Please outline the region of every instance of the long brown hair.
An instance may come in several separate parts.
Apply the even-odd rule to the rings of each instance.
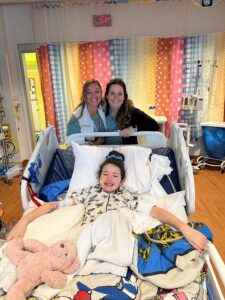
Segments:
[[[116,121],[119,129],[122,129],[126,128],[130,120],[131,116],[131,111],[133,107],[133,103],[132,102],[128,97],[126,86],[123,80],[119,78],[113,78],[115,79],[110,80],[107,85],[106,87],[105,96],[106,112],[106,116],[109,115],[110,106],[107,98],[109,93],[110,87],[115,84],[115,85],[119,85],[123,88],[124,94],[124,100],[122,105],[120,108],[116,117]]]
[[[75,109],[75,110],[81,106],[82,107],[80,115],[78,118],[81,118],[82,117],[84,108],[86,103],[86,99],[88,91],[88,89],[91,84],[95,84],[99,86],[101,92],[102,94],[102,89],[100,84],[98,80],[94,79],[89,79],[91,80],[88,80],[84,83],[81,96],[80,102],[76,108]],[[103,102],[103,98],[102,97],[100,104],[101,105],[102,105],[104,101]]]

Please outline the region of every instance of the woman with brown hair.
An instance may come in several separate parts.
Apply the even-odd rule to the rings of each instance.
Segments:
[[[133,105],[132,101],[128,97],[126,86],[122,79],[116,78],[109,81],[106,87],[105,95],[106,113],[106,125],[107,131],[116,131],[120,130],[120,137],[105,137],[105,144],[137,144],[137,137],[130,135],[136,131],[158,131],[159,127],[158,123],[152,118],[142,111],[135,107]]]

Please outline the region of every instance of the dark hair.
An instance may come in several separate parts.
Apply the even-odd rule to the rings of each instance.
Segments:
[[[109,113],[110,106],[107,98],[109,93],[110,87],[113,85],[119,85],[123,88],[124,96],[124,100],[122,105],[120,108],[118,113],[116,117],[116,121],[119,129],[121,130],[125,128],[126,128],[129,123],[131,116],[131,110],[133,109],[133,105],[132,101],[128,98],[128,94],[127,91],[126,86],[123,80],[119,78],[115,78],[113,79],[112,79],[108,82],[106,87],[105,94],[104,99],[105,97],[106,111],[106,116],[110,114]]]
[[[81,106],[82,107],[80,115],[78,118],[81,118],[83,114],[84,107],[86,103],[86,99],[89,86],[92,84],[96,84],[100,89],[100,90],[102,94],[102,89],[100,84],[98,80],[94,79],[90,79],[92,80],[88,80],[84,83],[81,96],[80,102],[79,104],[76,108],[76,109]],[[103,104],[103,100],[102,98],[100,104]]]
[[[109,153],[107,156],[105,161],[100,165],[98,173],[98,178],[100,178],[102,171],[103,167],[109,164],[113,164],[114,165],[120,169],[121,177],[122,181],[124,179],[126,174],[125,169],[124,162],[125,158],[123,154],[117,151],[114,150],[110,152]]]

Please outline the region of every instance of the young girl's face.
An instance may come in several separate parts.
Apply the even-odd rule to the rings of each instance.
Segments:
[[[107,97],[109,104],[110,108],[113,110],[119,110],[122,105],[124,101],[124,91],[122,86],[118,84],[113,84],[112,86],[111,84]]]
[[[116,191],[122,183],[123,181],[121,177],[121,173],[120,169],[116,166],[110,163],[103,167],[100,177],[100,184],[103,190],[108,193],[111,193]]]

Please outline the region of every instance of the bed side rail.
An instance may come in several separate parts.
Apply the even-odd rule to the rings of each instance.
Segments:
[[[206,257],[207,262],[208,266],[208,270],[207,275],[208,281],[212,295],[214,300],[224,300],[224,297],[222,292],[215,274],[214,269],[216,270],[221,281],[225,288],[225,265],[221,257],[214,244],[209,241],[208,241],[206,246],[205,249],[207,254]]]
[[[33,164],[36,169],[35,171],[37,176],[37,182],[31,183],[32,189],[35,193],[38,193],[43,184],[49,167],[54,154],[59,145],[54,129],[50,125],[44,132],[40,134],[38,142],[32,154],[30,159],[24,172],[22,181],[21,186],[21,195],[23,210],[27,209],[29,202],[31,198],[28,191],[28,180],[30,180],[31,174],[29,170],[30,166]],[[146,136],[145,142],[146,143],[142,145],[151,148],[166,147],[166,140],[165,135],[160,132],[138,132],[133,134],[135,136]],[[70,141],[83,142],[85,137],[90,137],[119,136],[119,132],[93,132],[95,133],[75,134],[70,136],[67,140],[67,145]]]
[[[195,210],[195,190],[194,177],[190,159],[187,146],[183,135],[183,132],[182,127],[181,129],[175,121],[172,125],[171,130],[171,147],[173,150],[175,155],[179,180],[181,188],[182,189],[186,191],[186,211],[188,215],[192,214]]]
[[[55,132],[54,127],[53,129],[50,125],[46,130],[39,135],[39,139],[37,143],[29,161],[24,171],[22,180],[21,185],[21,195],[23,210],[27,209],[29,202],[31,198],[28,191],[28,180],[30,181],[31,174],[29,170],[31,166],[34,170],[36,178],[33,179],[33,182],[30,182],[33,191],[36,193],[38,192],[44,181],[53,156],[55,152],[58,147],[58,141]]]
[[[164,134],[160,132],[154,131],[140,131],[132,134],[132,136],[143,137],[144,137],[143,142],[141,145],[144,146],[151,148],[151,149],[156,148],[162,147],[166,147],[166,138]],[[105,137],[118,136],[120,135],[119,131],[115,131],[117,132],[101,132],[87,133],[83,133],[73,134],[66,138],[66,144],[68,144],[73,141],[79,144],[84,144],[85,142],[85,138],[88,137]]]

